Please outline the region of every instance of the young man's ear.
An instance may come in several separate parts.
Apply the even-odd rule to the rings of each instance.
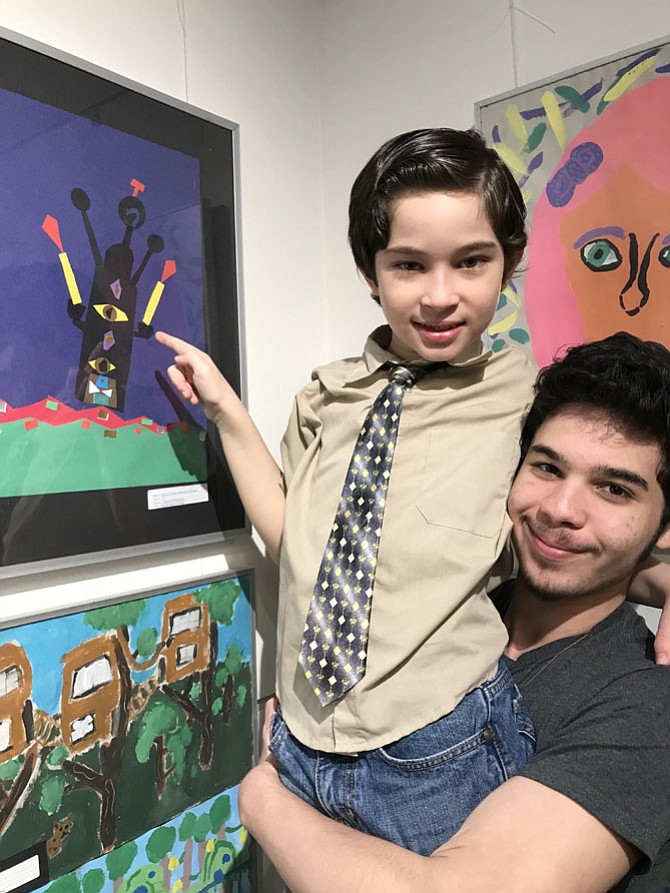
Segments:
[[[656,543],[656,548],[665,550],[670,549],[670,522],[663,530],[660,535]]]

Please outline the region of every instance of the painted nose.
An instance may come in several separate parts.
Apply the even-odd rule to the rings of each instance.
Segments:
[[[647,246],[640,260],[637,236],[632,232],[629,237],[630,241],[629,252],[630,271],[628,280],[621,293],[619,299],[620,306],[628,316],[636,316],[644,307],[650,298],[650,290],[648,282],[648,271],[655,242],[659,237],[659,233],[655,234]]]

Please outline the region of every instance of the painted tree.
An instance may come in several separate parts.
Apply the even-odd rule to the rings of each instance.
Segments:
[[[172,826],[163,826],[154,830],[149,837],[145,847],[147,858],[156,865],[160,865],[162,870],[163,888],[169,893],[171,884],[170,881],[171,872],[169,867],[170,857],[170,852],[174,845],[176,838],[176,829]]]
[[[222,665],[216,673],[215,684],[222,689],[221,694],[213,703],[212,708],[215,715],[221,713],[224,724],[229,724],[231,719],[234,708],[241,709],[246,701],[247,689],[244,684],[236,684],[236,678],[242,666],[243,656],[239,647],[233,644],[227,650]]]
[[[162,687],[166,694],[174,700],[184,712],[188,721],[197,723],[201,726],[202,734],[199,758],[200,767],[205,771],[211,764],[213,749],[213,738],[212,721],[215,714],[214,703],[215,672],[218,649],[218,624],[225,626],[232,624],[236,602],[242,592],[242,588],[238,580],[225,580],[204,586],[195,593],[195,601],[208,604],[210,620],[209,640],[210,654],[208,666],[200,675],[199,682],[190,681],[185,690],[169,683]],[[225,681],[221,701],[221,710],[225,709],[226,696]],[[234,679],[232,685],[234,690]]]
[[[23,754],[0,765],[0,836],[7,828],[31,787],[36,777],[40,761],[41,751],[38,742],[33,740]]]
[[[232,811],[230,796],[225,794],[215,800],[209,812],[211,831],[218,839],[225,839],[226,835],[226,823],[230,820]]]
[[[194,841],[193,838],[197,818],[195,814],[191,812],[184,813],[178,832],[179,840],[184,843],[184,848],[182,866],[182,888],[185,892],[189,888],[191,881],[193,846]]]
[[[211,823],[208,813],[202,813],[197,817],[193,831],[193,838],[198,846],[198,875],[202,872],[206,851],[207,838],[211,831]]]
[[[90,789],[100,799],[100,817],[99,836],[103,852],[109,852],[116,844],[117,799],[119,782],[121,777],[123,752],[128,733],[130,701],[132,694],[131,664],[135,662],[129,646],[129,627],[136,624],[145,607],[143,599],[88,611],[84,615],[84,622],[96,630],[107,633],[113,652],[119,676],[119,693],[118,702],[112,713],[111,739],[102,741],[97,745],[99,760],[99,769],[95,769],[80,760],[70,756],[65,757],[58,766],[52,755],[50,762],[52,768],[67,771],[74,779],[66,785],[61,781],[54,780],[51,792],[52,801],[49,805],[58,809],[55,785],[62,785],[62,795],[81,789]]]
[[[138,849],[135,841],[131,841],[108,853],[105,859],[105,863],[109,877],[112,882],[112,887],[113,893],[118,893],[124,881],[124,875],[128,872],[137,856]]]
[[[12,820],[19,805],[25,798],[35,779],[40,761],[40,748],[35,736],[35,720],[32,693],[33,676],[31,663],[22,645],[17,642],[5,642],[0,647],[0,699],[2,703],[2,751],[0,761],[0,836]]]
[[[82,893],[81,883],[76,873],[72,872],[57,879],[48,887],[46,893]]]
[[[186,751],[192,739],[192,733],[181,711],[172,703],[154,698],[148,704],[139,721],[140,726],[135,749],[136,759],[141,763],[147,763],[151,755],[154,754],[156,767],[155,778],[156,791],[160,799],[164,794],[168,778],[174,775],[174,781],[178,784],[183,780],[186,763]]]
[[[96,869],[91,869],[85,873],[82,879],[82,889],[83,893],[101,893],[106,883],[106,877],[104,871],[100,868],[94,868]]]
[[[230,795],[224,794],[215,800],[210,809],[209,814],[211,833],[215,835],[217,839],[210,839],[206,845],[207,852],[201,872],[201,881],[205,883],[217,882],[223,885],[223,893],[232,893],[232,880],[229,873],[235,865],[238,853],[235,847],[226,837],[227,833],[232,833],[242,829],[241,824],[231,828],[227,826],[232,814]]]

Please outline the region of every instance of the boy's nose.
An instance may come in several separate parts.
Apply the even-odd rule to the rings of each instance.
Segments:
[[[441,311],[455,307],[459,302],[460,299],[454,283],[451,277],[443,273],[436,273],[426,280],[424,294],[421,301],[423,305]]]

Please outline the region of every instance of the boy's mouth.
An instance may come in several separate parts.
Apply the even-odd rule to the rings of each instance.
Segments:
[[[413,324],[421,329],[425,329],[429,331],[440,332],[448,331],[461,325],[461,323],[455,322],[436,324],[431,324],[421,321],[417,321]]]

